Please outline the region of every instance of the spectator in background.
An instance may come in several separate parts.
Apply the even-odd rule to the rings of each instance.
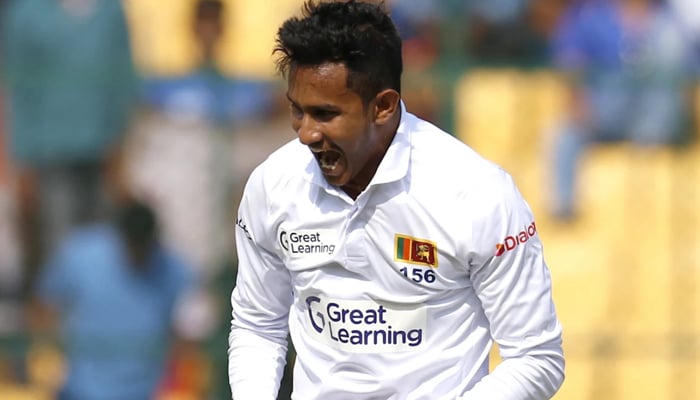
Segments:
[[[112,158],[129,123],[135,83],[128,33],[121,1],[105,0],[13,0],[8,3],[2,16],[3,70],[7,96],[6,102],[10,151],[13,164],[18,168],[23,249],[23,262],[28,273],[24,281],[31,282],[43,259],[74,225],[102,216],[108,206],[103,177],[106,165]]]
[[[193,68],[185,74],[173,76],[142,75],[142,111],[127,142],[124,163],[128,185],[140,198],[148,198],[161,220],[163,241],[180,252],[208,288],[188,297],[187,308],[208,310],[212,318],[201,317],[198,323],[183,323],[189,327],[188,335],[199,345],[182,347],[169,364],[163,393],[192,392],[193,387],[199,386],[192,374],[181,372],[195,370],[201,373],[207,343],[218,339],[216,325],[224,322],[218,307],[227,307],[229,290],[222,292],[220,301],[212,288],[233,260],[232,242],[234,218],[232,197],[234,189],[230,153],[231,134],[236,128],[264,118],[272,111],[272,88],[269,83],[242,79],[227,75],[220,66],[221,41],[229,27],[227,2],[219,0],[196,0],[191,2],[190,13],[185,21],[197,50]],[[229,391],[224,359],[209,357],[211,373],[205,371],[203,380],[208,380],[213,395]],[[219,355],[220,344],[216,344],[215,355]]]
[[[76,230],[65,238],[40,275],[37,285],[34,326],[40,333],[53,327],[52,321],[58,318],[67,366],[67,379],[59,397],[60,400],[81,399],[152,399],[164,372],[164,366],[173,338],[173,320],[178,302],[193,283],[190,267],[161,243],[156,218],[149,206],[135,201],[127,201],[119,207],[114,222],[89,225]]]
[[[685,33],[665,2],[652,0],[596,0],[572,3],[565,12],[552,39],[553,63],[568,77],[569,93],[568,111],[557,128],[554,149],[554,188],[553,211],[555,216],[563,220],[569,220],[575,216],[575,192],[578,160],[590,143],[623,140],[643,145],[669,145],[681,143],[686,139],[689,118],[691,114],[689,99],[692,59],[692,50]]]
[[[396,25],[403,42],[402,52],[404,61],[403,98],[407,105],[411,107],[415,114],[436,124],[440,117],[441,102],[440,95],[440,82],[435,73],[435,68],[439,60],[441,48],[441,24],[444,20],[441,8],[440,2],[436,0],[389,0],[390,16]]]
[[[21,368],[16,368],[23,364],[23,359],[10,339],[16,336],[22,330],[22,314],[21,293],[22,273],[17,246],[15,200],[12,193],[10,163],[8,158],[6,120],[4,109],[5,95],[4,81],[0,78],[0,340],[0,387],[4,379],[14,379]],[[0,35],[3,31],[3,17],[7,1],[0,0]],[[0,36],[0,77],[2,77],[2,41]]]
[[[468,27],[466,49],[469,58],[477,65],[493,65],[500,66],[527,65],[541,63],[544,59],[546,39],[539,35],[533,24],[532,18],[533,6],[536,0],[469,0],[465,1],[466,23]]]
[[[199,56],[195,66],[189,73],[179,76],[143,76],[143,99],[145,111],[135,127],[128,146],[127,175],[133,191],[152,200],[156,205],[162,221],[165,240],[181,249],[188,259],[202,275],[209,277],[231,257],[230,243],[233,229],[231,160],[229,160],[230,133],[237,127],[265,118],[273,109],[273,91],[270,83],[240,79],[224,74],[218,62],[221,38],[228,27],[224,3],[220,0],[197,0],[192,3],[191,18],[187,22],[191,28],[192,39],[196,43]]]
[[[244,124],[266,116],[273,111],[275,104],[272,97],[271,84],[263,81],[249,80],[226,75],[219,66],[218,48],[227,26],[225,3],[221,0],[197,0],[193,2],[191,25],[192,37],[196,45],[199,61],[190,73],[180,76],[167,77],[153,76],[144,77],[144,95],[146,104],[154,107],[158,110],[173,116],[186,117],[192,119],[202,119],[226,129],[234,125]]]

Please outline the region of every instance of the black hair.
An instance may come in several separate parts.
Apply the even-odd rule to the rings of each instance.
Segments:
[[[393,89],[400,93],[402,66],[401,39],[383,3],[372,3],[353,0],[330,2],[319,2],[308,0],[304,5],[301,18],[293,17],[285,21],[278,31],[274,53],[280,53],[277,62],[277,71],[286,77],[293,66],[316,66],[327,62],[344,64],[348,71],[347,87],[359,94],[365,103],[383,89]]]
[[[148,245],[156,240],[158,235],[158,226],[155,214],[151,207],[139,201],[129,200],[118,209],[116,217],[116,223],[119,231],[126,241],[133,244]]]

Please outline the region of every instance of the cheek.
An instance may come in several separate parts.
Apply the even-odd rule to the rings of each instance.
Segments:
[[[348,151],[352,150],[355,151],[362,151],[368,144],[368,127],[363,120],[354,120],[352,121],[347,121],[337,128],[337,135],[339,144],[342,142]]]

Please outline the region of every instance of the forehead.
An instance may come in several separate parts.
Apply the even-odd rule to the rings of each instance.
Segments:
[[[290,70],[288,82],[288,96],[292,101],[299,102],[314,102],[322,99],[326,102],[333,101],[349,101],[359,99],[359,95],[347,86],[348,78],[348,70],[343,63],[325,63],[320,65],[310,66],[293,66]]]

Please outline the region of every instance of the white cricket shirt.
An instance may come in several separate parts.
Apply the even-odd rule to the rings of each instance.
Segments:
[[[294,368],[294,400],[470,399],[489,400],[549,399],[565,378],[560,326],[551,297],[551,283],[533,215],[508,174],[452,136],[402,110],[400,127],[369,187],[354,200],[326,182],[310,151],[296,139],[276,151],[251,174],[240,206],[236,241],[239,261],[237,282],[232,294],[233,317],[229,345],[229,374],[234,400],[275,400],[285,359],[288,330],[298,354]],[[498,344],[503,362],[489,375],[488,355],[494,339]]]

